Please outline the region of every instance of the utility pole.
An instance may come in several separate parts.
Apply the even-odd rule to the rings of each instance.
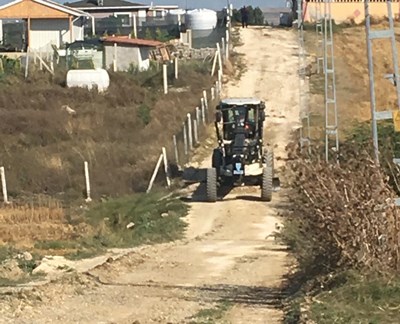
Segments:
[[[304,145],[308,145],[309,154],[311,150],[310,141],[310,124],[309,111],[307,101],[305,85],[306,81],[306,75],[305,71],[306,65],[306,55],[304,43],[304,33],[303,16],[303,12],[302,8],[303,2],[302,0],[297,0],[298,28],[298,35],[299,57],[299,95],[300,117],[301,124],[300,133],[300,146],[303,150]],[[304,123],[306,126],[306,130],[304,130]]]
[[[375,162],[379,167],[379,145],[377,121],[384,120],[393,119],[394,115],[394,112],[391,107],[388,107],[384,110],[377,111],[377,108],[375,92],[375,86],[374,63],[372,46],[375,39],[387,39],[391,41],[392,53],[393,74],[389,75],[393,82],[396,88],[397,100],[397,111],[400,111],[400,83],[398,63],[398,58],[396,42],[392,9],[392,0],[387,0],[387,6],[389,25],[389,29],[377,30],[371,30],[371,18],[369,8],[369,0],[364,1],[367,48],[370,93],[371,121],[374,155]],[[395,198],[395,204],[400,207],[400,198]],[[400,164],[400,158],[394,158],[393,163]],[[388,75],[383,76],[388,78]]]
[[[335,148],[336,161],[338,164],[339,160],[339,147],[338,124],[338,119],[336,95],[336,82],[335,75],[334,52],[334,43],[332,25],[333,27],[331,12],[331,4],[332,0],[324,0],[324,62],[325,88],[325,157],[327,162],[329,161],[330,145],[330,137],[334,137],[335,143],[334,150]]]

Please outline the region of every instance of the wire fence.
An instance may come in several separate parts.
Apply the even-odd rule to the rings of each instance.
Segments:
[[[189,163],[196,149],[200,144],[208,135],[209,125],[213,122],[214,110],[220,98],[222,89],[223,61],[228,59],[229,55],[229,50],[232,46],[230,39],[229,33],[225,33],[226,38],[219,40],[213,63],[212,75],[217,75],[217,80],[208,88],[201,91],[198,95],[197,105],[193,106],[192,110],[186,114],[185,119],[179,131],[174,134],[169,140],[165,141],[166,147],[160,148],[160,156],[158,160],[148,162],[156,164],[155,176],[149,177],[150,182],[155,181],[157,177],[158,170],[164,162],[164,169],[167,180],[167,186],[171,186],[169,178],[174,169],[180,171]],[[104,185],[104,182],[113,177],[117,180],[128,182],[133,180],[128,180],[123,177],[123,173],[113,174],[104,174],[103,169],[96,168],[96,161],[95,152],[83,152],[79,162],[75,159],[73,167],[75,169],[73,180],[67,172],[60,172],[60,179],[56,178],[57,183],[66,182],[65,188],[81,188],[87,202],[91,201],[93,196],[100,197],[104,194],[97,186],[100,184]],[[28,192],[18,185],[19,181],[31,182],[37,181],[36,177],[44,177],[49,180],[55,175],[45,175],[43,170],[32,175],[24,174],[32,179],[22,179],[18,174],[20,173],[11,165],[0,166],[1,187],[3,197],[3,201],[6,205],[15,199],[10,197],[35,195]],[[177,76],[179,70],[175,69],[175,65],[172,61],[168,66],[165,79],[170,80]],[[75,176],[77,168],[82,170],[78,180]],[[9,188],[11,195],[7,190],[7,177],[10,177]],[[106,154],[112,155],[113,150],[111,146],[111,151]],[[59,192],[56,188],[50,192]],[[98,179],[99,175],[102,175],[102,180]],[[37,188],[40,189],[42,186],[38,184]],[[108,172],[113,173],[112,168]],[[43,178],[40,183],[45,182]],[[63,199],[61,195],[57,197]],[[168,92],[168,83],[166,88]],[[59,194],[65,194],[64,191]]]

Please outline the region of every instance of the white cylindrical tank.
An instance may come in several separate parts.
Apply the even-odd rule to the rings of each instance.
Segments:
[[[100,93],[108,89],[110,82],[109,74],[106,70],[102,69],[86,69],[84,70],[69,70],[67,74],[67,79],[66,81],[67,87],[82,87],[92,89],[95,85]]]
[[[216,27],[217,23],[217,12],[212,10],[206,9],[197,9],[189,11],[188,11],[185,18],[187,27],[194,30],[208,30],[213,29]]]

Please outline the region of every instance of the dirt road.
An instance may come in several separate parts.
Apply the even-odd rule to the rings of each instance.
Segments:
[[[214,204],[192,202],[186,239],[178,242],[142,248],[116,261],[107,263],[90,271],[90,275],[67,281],[51,283],[30,293],[29,301],[22,295],[20,305],[12,308],[15,299],[8,304],[1,305],[0,322],[27,323],[188,323],[192,322],[221,323],[279,323],[282,319],[282,313],[279,307],[281,295],[280,286],[288,261],[285,249],[266,236],[275,231],[279,209],[284,201],[284,190],[275,194],[273,203],[258,202],[259,189],[237,188],[222,200]],[[247,69],[239,82],[226,84],[224,92],[226,96],[259,96],[267,102],[267,136],[276,144],[275,155],[279,158],[285,158],[284,146],[288,143],[291,129],[298,125],[298,111],[297,46],[294,32],[281,29],[252,29],[241,30],[242,46],[237,48],[238,52],[245,54]],[[279,167],[284,162],[280,160],[275,164]],[[210,162],[205,160],[204,166],[208,166]],[[207,317],[215,318],[207,322]]]

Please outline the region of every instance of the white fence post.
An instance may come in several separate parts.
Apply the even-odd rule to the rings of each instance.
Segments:
[[[186,157],[188,154],[188,146],[187,133],[186,124],[184,121],[183,126],[183,133],[184,149],[184,153]]]
[[[114,52],[113,67],[113,71],[116,72],[117,72],[117,43],[114,43]]]
[[[164,90],[164,94],[168,94],[168,88],[167,71],[167,65],[165,64],[163,64],[163,80]]]
[[[25,70],[25,77],[26,79],[28,77],[29,65],[30,48],[30,46],[29,48],[28,46],[26,54],[26,58],[25,65],[26,63]]]
[[[137,19],[135,14],[133,14],[133,24],[134,34],[134,38],[137,38]]]
[[[222,55],[223,53],[222,58],[224,59],[225,54],[226,50],[225,49],[226,45],[225,43],[225,39],[223,36],[221,41],[222,45]]]
[[[203,90],[203,96],[206,109],[208,109],[208,101],[207,94],[206,90]]]
[[[227,60],[229,59],[230,49],[230,44],[229,31],[227,28],[226,33],[226,51],[225,55]]]
[[[193,120],[194,136],[194,141],[196,145],[199,143],[198,136],[198,126],[197,128],[198,124],[197,125],[198,121],[197,119],[195,120]]]
[[[222,89],[222,77],[223,75],[222,70],[219,70],[218,73],[218,79],[219,89],[219,93],[221,93]]]
[[[86,202],[90,202],[92,201],[91,196],[90,180],[89,175],[89,171],[88,162],[86,161],[85,160],[84,165],[85,180],[86,186]]]
[[[167,157],[166,151],[165,147],[162,147],[162,152],[164,164],[164,168],[166,177],[167,187],[170,188],[171,184],[171,182],[169,174],[169,169]]]
[[[193,148],[193,135],[192,128],[191,115],[189,112],[187,115],[188,132],[188,138],[189,146],[189,150],[192,150]]]
[[[215,99],[215,88],[213,87],[211,87],[211,100],[214,101]]]
[[[187,34],[189,49],[193,48],[192,47],[192,31],[191,29],[187,29]]]
[[[211,75],[212,76],[214,75],[216,67],[217,59],[218,55],[218,51],[216,51],[214,57],[212,66]]]
[[[175,79],[178,79],[178,57],[175,57],[175,62],[174,66],[175,70]]]
[[[179,167],[179,155],[177,142],[176,135],[173,135],[173,142],[174,148],[175,160],[178,167]]]
[[[154,182],[159,169],[162,161],[163,159],[163,154],[161,154],[159,158],[150,180],[148,188],[147,187],[146,193],[148,193],[150,192]]]
[[[215,44],[217,45],[218,59],[219,67],[219,71],[220,69],[222,74],[222,68],[223,70],[222,63],[221,51],[219,43]]]
[[[202,116],[202,114],[199,108],[200,107],[196,107],[196,118],[197,126],[201,125],[200,124],[200,121],[202,118],[201,114]]]
[[[4,167],[0,167],[1,182],[2,186],[3,200],[5,204],[7,204],[9,203],[8,198],[7,188],[6,184],[5,171]]]
[[[206,125],[206,114],[205,109],[204,98],[201,98],[201,105],[202,117],[203,125]]]

